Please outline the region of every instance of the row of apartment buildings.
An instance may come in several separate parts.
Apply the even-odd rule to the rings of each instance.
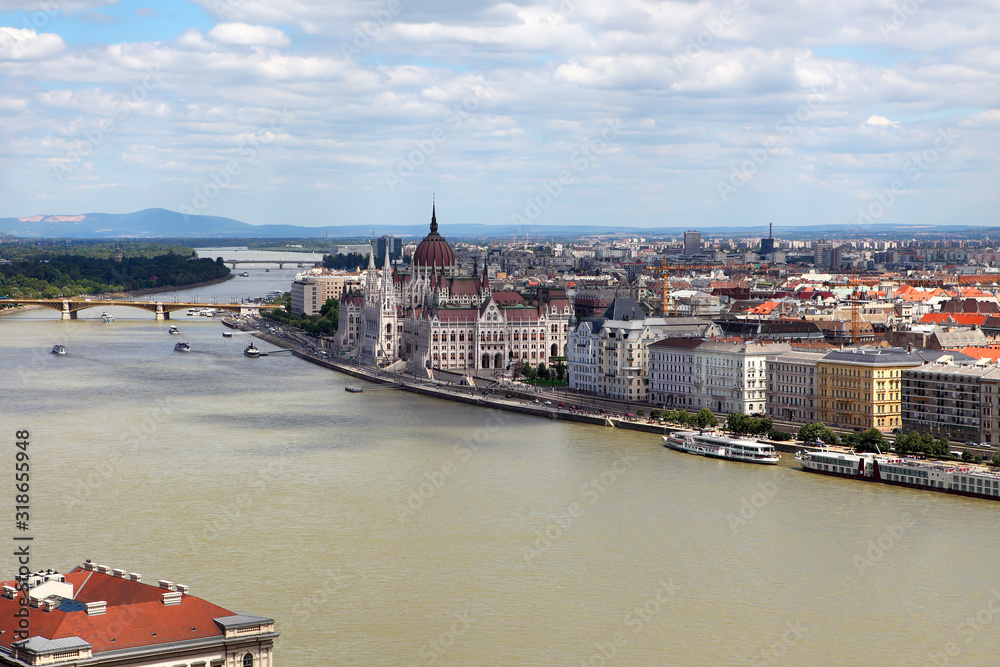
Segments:
[[[605,312],[606,318],[587,318],[568,337],[568,366],[570,387],[581,393],[694,412],[706,407],[717,413],[765,414],[776,420],[797,423],[819,421],[835,427],[862,430],[875,428],[885,432],[917,430],[958,441],[997,443],[1000,426],[1000,369],[994,361],[976,361],[960,352],[880,346],[818,351],[798,348],[792,344],[721,337],[715,324],[694,318],[643,318],[636,304],[622,305],[620,298]]]

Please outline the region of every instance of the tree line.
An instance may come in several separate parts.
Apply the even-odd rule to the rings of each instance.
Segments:
[[[169,252],[167,254],[151,257],[125,257],[120,263],[114,260],[82,255],[55,255],[48,259],[37,259],[0,264],[0,296],[11,298],[57,298],[164,287],[182,286],[226,277],[231,271],[219,260],[205,259]]]
[[[277,300],[277,304],[285,306],[285,310],[275,308],[261,309],[261,315],[267,318],[289,326],[296,327],[314,335],[333,335],[338,330],[339,316],[339,300],[332,297],[326,300],[318,315],[311,316],[305,315],[295,315],[291,313],[291,293],[285,293],[281,298]]]

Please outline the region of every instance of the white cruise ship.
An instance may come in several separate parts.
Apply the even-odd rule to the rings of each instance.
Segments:
[[[803,470],[823,474],[956,494],[996,500],[1000,500],[1000,474],[979,466],[938,461],[825,449],[820,451],[803,451],[795,455]]]
[[[702,433],[695,431],[680,431],[662,437],[664,446],[683,452],[714,458],[763,464],[778,464],[780,457],[772,445],[759,443],[755,440],[729,437],[716,433]]]

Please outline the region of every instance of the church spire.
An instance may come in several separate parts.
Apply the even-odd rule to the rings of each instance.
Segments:
[[[484,266],[481,283],[482,289],[484,293],[490,289],[489,285],[488,272],[488,257],[484,259]]]
[[[436,199],[432,194],[432,217],[430,225],[430,232],[435,235],[438,231],[438,224],[436,218]]]

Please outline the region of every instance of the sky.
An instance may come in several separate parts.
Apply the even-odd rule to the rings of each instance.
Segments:
[[[670,227],[838,224],[858,232],[875,223],[998,226],[1000,133],[1000,4],[994,0],[714,0],[710,1],[588,0],[441,0],[431,3],[408,0],[163,0],[0,0],[0,217],[98,212],[121,213],[156,207],[187,213],[229,217],[253,224],[341,225],[426,223],[434,196],[443,233],[449,223]]]

